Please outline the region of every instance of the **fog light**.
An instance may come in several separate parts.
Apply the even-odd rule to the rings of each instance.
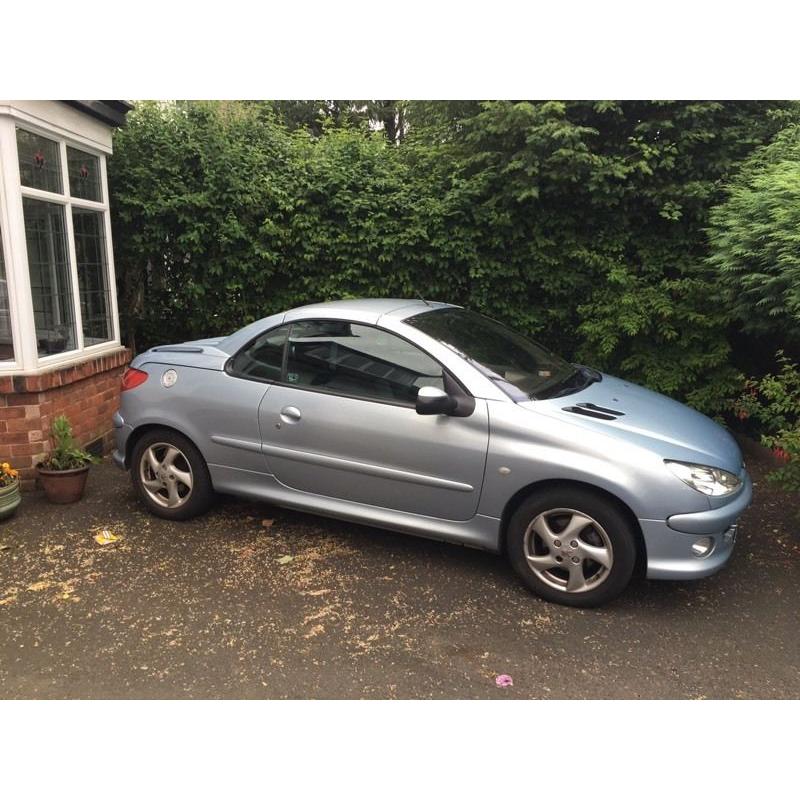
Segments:
[[[691,548],[694,555],[699,558],[703,558],[709,555],[713,548],[714,544],[713,538],[709,537],[703,537],[698,539],[692,544]]]

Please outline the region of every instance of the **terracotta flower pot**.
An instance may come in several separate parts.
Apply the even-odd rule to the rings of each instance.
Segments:
[[[0,520],[10,517],[14,514],[21,501],[20,488],[19,480],[15,480],[11,485],[4,487],[0,487]]]
[[[49,501],[55,503],[64,504],[76,502],[82,497],[85,487],[89,469],[89,465],[76,469],[59,471],[44,469],[38,466],[38,473],[42,486]]]

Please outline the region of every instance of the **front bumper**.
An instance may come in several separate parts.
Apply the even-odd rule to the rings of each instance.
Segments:
[[[735,542],[737,520],[750,504],[752,497],[752,483],[749,477],[745,474],[742,488],[732,500],[724,506],[697,513],[674,515],[665,520],[639,519],[644,538],[647,557],[647,577],[653,579],[682,580],[702,578],[713,574],[722,569],[732,554]],[[702,558],[693,554],[692,545],[703,536],[714,541],[709,553]]]

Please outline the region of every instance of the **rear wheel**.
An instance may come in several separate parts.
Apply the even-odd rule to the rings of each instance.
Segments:
[[[174,431],[166,429],[156,429],[145,434],[136,444],[133,450],[131,462],[131,476],[134,487],[145,504],[153,514],[167,519],[184,520],[205,512],[213,499],[213,489],[207,467],[201,454],[188,438]]]
[[[630,581],[636,561],[635,533],[630,522],[614,503],[599,494],[579,488],[567,487],[546,490],[526,498],[511,518],[508,531],[507,546],[510,561],[528,587],[544,599],[561,604],[580,607],[593,607],[607,602],[621,593]]]

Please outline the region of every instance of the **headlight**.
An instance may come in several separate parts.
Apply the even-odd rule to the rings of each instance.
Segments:
[[[729,472],[714,467],[674,461],[664,461],[670,470],[681,480],[690,487],[706,495],[713,496],[722,496],[732,493],[740,486],[741,482],[737,476]]]

